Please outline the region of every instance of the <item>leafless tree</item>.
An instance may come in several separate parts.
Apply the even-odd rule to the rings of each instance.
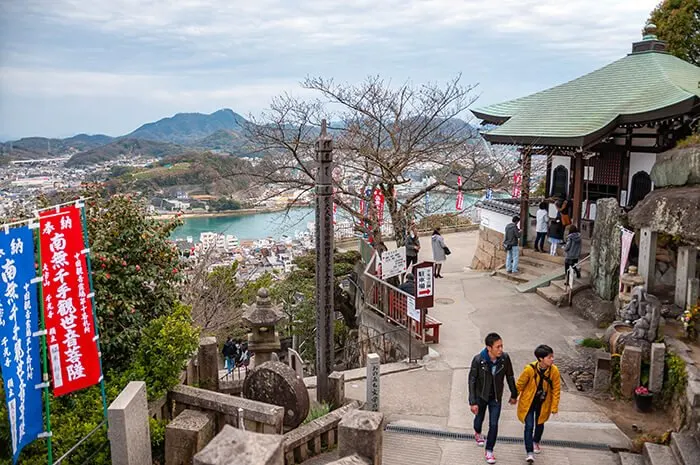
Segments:
[[[404,242],[406,229],[416,207],[426,194],[434,190],[453,191],[457,189],[457,177],[461,175],[463,193],[501,186],[517,166],[510,154],[494,152],[478,135],[476,130],[461,118],[467,119],[466,110],[474,102],[473,87],[461,85],[461,75],[441,86],[433,83],[417,86],[409,82],[396,87],[379,77],[370,77],[358,85],[342,84],[322,78],[307,78],[301,85],[319,96],[314,100],[306,100],[287,95],[273,99],[268,110],[259,118],[252,117],[246,131],[250,143],[259,149],[263,157],[253,174],[259,184],[271,196],[292,192],[300,196],[313,190],[316,166],[313,148],[322,119],[330,120],[330,131],[334,138],[334,202],[351,217],[356,225],[364,224],[374,237],[376,245],[382,241],[377,210],[373,208],[372,194],[376,189],[382,193],[394,230],[394,238],[400,246]],[[402,196],[400,192],[420,173],[428,174],[430,181],[419,189],[410,189]],[[360,199],[370,207],[368,212],[359,209]]]

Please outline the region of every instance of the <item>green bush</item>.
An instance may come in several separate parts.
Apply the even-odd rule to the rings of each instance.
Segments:
[[[585,338],[581,341],[580,345],[584,347],[597,349],[605,347],[605,345],[600,339],[594,338]]]

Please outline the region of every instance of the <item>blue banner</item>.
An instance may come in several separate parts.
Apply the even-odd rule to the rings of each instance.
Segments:
[[[33,236],[29,226],[0,231],[0,360],[2,366],[2,375],[9,416],[13,460],[16,464],[22,448],[36,439],[39,433],[43,432],[43,419],[42,390],[35,387],[42,382],[39,340],[34,334],[38,329],[38,314],[37,283],[31,283],[36,277]]]

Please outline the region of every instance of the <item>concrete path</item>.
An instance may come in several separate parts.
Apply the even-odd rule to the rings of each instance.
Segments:
[[[381,409],[390,423],[435,427],[472,434],[473,416],[469,410],[467,392],[468,369],[473,356],[483,348],[484,337],[493,330],[503,337],[505,348],[512,358],[517,376],[524,366],[534,360],[533,350],[539,344],[544,343],[553,347],[556,357],[574,353],[575,339],[594,336],[598,330],[590,322],[571,314],[569,309],[554,307],[535,294],[521,294],[515,288],[515,283],[468,269],[478,239],[476,231],[446,235],[445,241],[452,251],[441,271],[445,278],[436,280],[436,307],[429,312],[443,323],[440,344],[431,346],[440,355],[424,363],[421,369],[385,375],[381,379]],[[628,440],[597,405],[574,390],[562,392],[559,416],[547,422],[544,439],[600,443],[623,448],[628,447]],[[483,452],[470,442],[445,440],[399,433],[387,433],[384,453],[386,465],[421,464],[484,463]],[[552,447],[539,457],[537,463],[556,464],[590,464],[604,465],[616,463],[611,453]],[[515,407],[505,404],[502,414],[499,435],[522,438],[522,426],[515,416]],[[500,463],[524,463],[524,446],[500,444],[496,448]],[[346,382],[347,397],[365,400],[364,379]],[[421,238],[423,247],[418,261],[429,258],[429,238]]]

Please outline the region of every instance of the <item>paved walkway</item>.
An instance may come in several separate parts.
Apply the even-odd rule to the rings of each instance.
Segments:
[[[599,330],[589,322],[570,313],[568,309],[554,307],[535,294],[522,294],[516,291],[514,283],[493,277],[489,273],[470,271],[469,267],[477,239],[476,231],[446,235],[444,240],[452,252],[443,268],[444,279],[436,279],[436,307],[429,312],[443,322],[440,344],[431,346],[440,355],[423,364],[421,369],[385,375],[381,379],[381,409],[390,423],[421,426],[430,425],[442,429],[471,433],[473,416],[469,410],[467,398],[467,378],[469,365],[474,354],[481,350],[486,333],[496,331],[503,337],[505,348],[513,360],[516,376],[524,366],[534,360],[533,350],[540,342],[553,346],[555,357],[574,353],[575,339],[594,336]],[[599,407],[588,398],[576,394],[575,387],[572,391],[563,391],[559,416],[546,424],[544,439],[550,439],[625,445],[627,440]],[[386,465],[419,464],[461,464],[484,463],[483,454],[472,442],[448,440],[398,433],[386,433],[384,456]],[[537,463],[552,464],[588,464],[607,465],[617,463],[610,452],[550,447],[537,459]],[[522,426],[515,416],[515,407],[505,404],[502,415],[499,435],[522,438]],[[521,444],[513,445],[500,444],[495,448],[499,463],[524,463],[524,449]],[[365,385],[363,379],[346,383],[347,397],[365,400]],[[421,238],[422,247],[420,259],[429,259],[429,238]]]

